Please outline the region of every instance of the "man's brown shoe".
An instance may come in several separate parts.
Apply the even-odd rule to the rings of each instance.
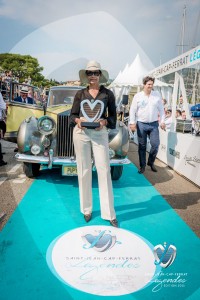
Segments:
[[[151,164],[147,163],[147,165],[151,167],[151,169],[153,172],[157,172],[157,170],[154,164]]]
[[[141,174],[145,172],[145,167],[141,167],[138,171],[139,174]]]

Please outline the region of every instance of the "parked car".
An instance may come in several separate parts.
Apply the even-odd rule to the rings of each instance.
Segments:
[[[50,169],[55,166],[60,166],[62,170],[62,175],[67,176],[77,175],[76,159],[72,140],[73,128],[70,127],[69,120],[70,112],[75,95],[78,90],[82,88],[77,86],[58,86],[50,88],[48,98],[47,104],[45,108],[37,107],[33,114],[33,108],[27,105],[26,108],[27,111],[31,110],[31,114],[23,120],[19,128],[17,137],[18,151],[15,157],[19,161],[24,162],[24,171],[27,177],[38,177],[41,165],[45,165]],[[121,177],[123,170],[123,165],[131,162],[127,159],[127,154],[129,146],[129,139],[127,127],[123,122],[117,121],[116,129],[109,130],[109,149],[111,172],[112,179],[117,180]]]

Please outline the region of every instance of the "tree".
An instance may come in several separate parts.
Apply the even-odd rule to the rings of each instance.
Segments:
[[[44,85],[42,84],[45,80],[45,77],[40,72],[44,69],[39,64],[37,59],[29,55],[25,55],[6,53],[2,53],[4,54],[0,54],[0,69],[4,71],[4,72],[8,71],[12,71],[12,75],[18,77],[19,77],[19,82],[21,83],[28,79],[29,78],[31,78],[31,84],[36,85]]]

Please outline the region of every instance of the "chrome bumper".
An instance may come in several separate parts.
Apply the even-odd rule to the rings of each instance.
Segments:
[[[55,165],[74,166],[78,165],[77,164],[76,161],[74,157],[70,158],[60,158],[54,157],[51,155],[49,155],[49,157],[40,156],[36,156],[23,154],[17,153],[15,156],[16,160],[22,162],[34,163],[38,163],[44,165],[48,165],[49,170],[50,169]],[[115,159],[110,159],[110,165],[112,166],[116,166],[121,165],[130,164],[131,162],[128,158],[118,159],[113,158]]]

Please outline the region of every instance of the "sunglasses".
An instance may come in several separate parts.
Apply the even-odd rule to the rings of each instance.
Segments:
[[[102,71],[86,71],[86,75],[89,76],[94,76],[92,75],[96,76],[100,76],[101,72]]]

